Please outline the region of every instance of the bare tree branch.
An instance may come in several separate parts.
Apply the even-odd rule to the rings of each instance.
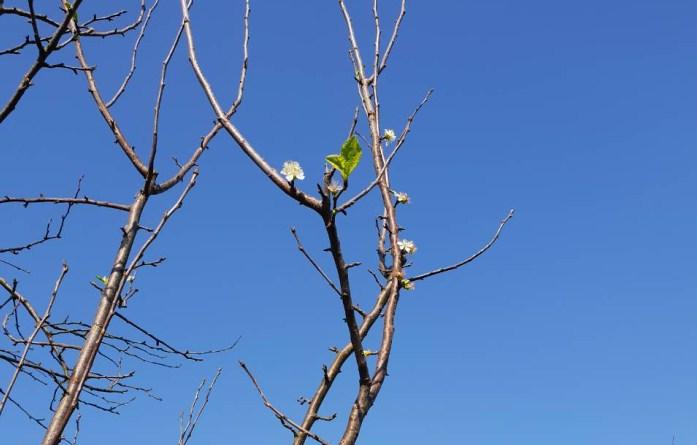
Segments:
[[[384,54],[381,61],[379,69],[377,71],[377,76],[386,68],[388,60],[390,56],[395,43],[397,39],[398,33],[405,15],[406,15],[406,0],[401,1],[400,11],[394,25],[392,34],[389,41]]]
[[[212,129],[202,138],[199,146],[193,153],[189,160],[179,166],[179,170],[176,174],[166,181],[156,186],[153,193],[160,193],[167,190],[177,183],[181,181],[188,172],[196,163],[211,141],[224,126],[219,122],[216,122]],[[251,11],[249,0],[245,0],[245,11],[243,20],[244,24],[243,51],[243,57],[238,85],[237,96],[225,115],[225,119],[229,119],[235,114],[242,102],[244,90],[246,82],[248,68],[249,52],[248,48],[249,42],[249,18]],[[174,49],[177,45],[184,30],[184,18],[183,20],[169,54],[173,53]],[[164,87],[164,80],[166,65],[164,62],[163,73],[160,92]],[[153,136],[153,146],[156,147],[157,135],[155,130]],[[158,93],[158,104],[156,110],[159,110],[159,101],[160,93]],[[190,8],[191,2],[186,7]]]
[[[164,227],[175,212],[181,208],[186,197],[191,190],[196,185],[196,181],[199,175],[198,169],[195,169],[192,174],[190,179],[179,197],[172,207],[168,211],[164,213],[160,221],[149,237],[134,256],[124,274],[125,277],[129,277],[141,261],[147,250],[157,238]],[[124,284],[123,279],[118,286],[117,295],[120,295]],[[124,304],[127,302],[122,299],[122,303]]]
[[[145,34],[146,29],[150,21],[152,15],[159,3],[159,0],[155,0],[151,7],[149,9],[143,22],[139,33],[136,39],[131,55],[131,60],[130,67],[123,81],[113,96],[105,105],[108,108],[112,107],[123,93],[135,72],[136,68],[137,52]],[[91,22],[95,22],[99,19],[95,17]]]
[[[128,212],[130,208],[128,205],[99,200],[90,199],[86,195],[81,198],[77,197],[68,198],[60,197],[46,197],[42,196],[33,198],[15,197],[3,196],[5,197],[0,197],[0,204],[9,203],[21,203],[28,207],[29,204],[40,203],[69,204],[78,204],[109,208]]]
[[[298,249],[305,257],[333,290],[341,297],[341,292],[339,289],[331,280],[316,262],[307,252],[301,242],[298,236],[295,228],[291,228],[291,232],[296,241],[296,245]]]
[[[508,222],[513,217],[515,210],[511,209],[505,218],[500,223],[494,235],[486,245],[469,257],[459,262],[446,267],[439,268],[413,277],[409,277],[409,281],[418,281],[443,273],[457,269],[473,261],[483,254],[493,246],[498,239],[504,227]]]
[[[318,211],[321,207],[321,203],[318,199],[308,195],[297,188],[294,183],[286,181],[282,176],[265,161],[257,151],[242,134],[229,120],[219,103],[197,60],[196,52],[186,0],[180,0],[181,9],[184,20],[184,28],[188,44],[189,60],[198,81],[216,115],[218,121],[243,151],[266,176],[283,192],[303,205]]]
[[[43,67],[48,58],[57,47],[61,37],[65,34],[68,29],[69,24],[73,22],[75,15],[83,0],[75,0],[71,8],[66,12],[63,20],[59,27],[52,35],[50,39],[44,48],[43,52],[38,53],[36,60],[24,75],[19,84],[10,98],[0,111],[0,124],[10,115],[25,93],[31,85],[33,79]]]
[[[115,119],[112,115],[98,90],[92,69],[87,62],[82,47],[81,41],[77,38],[74,42],[76,51],[76,55],[81,67],[84,69],[84,73],[88,84],[88,90],[92,97],[100,113],[114,135],[119,146],[138,172],[145,178],[148,172],[147,168],[140,159],[133,148],[128,142],[126,138]],[[73,24],[71,28],[74,34],[78,33]]]
[[[315,433],[305,429],[296,423],[272,405],[257,382],[255,378],[244,362],[240,361],[239,363],[252,382],[260,396],[264,404],[274,415],[281,423],[286,428],[293,433],[294,436],[297,436],[298,432],[301,432],[323,445],[331,445]]]
[[[0,402],[0,416],[11,393],[19,375],[25,363],[26,358],[34,340],[50,316],[54,303],[63,280],[68,271],[68,267],[66,263],[63,263],[62,269],[51,294],[45,311],[41,319],[37,322],[35,327],[28,339],[26,345],[18,362],[8,385]]]
[[[49,220],[44,231],[42,238],[36,240],[23,245],[6,248],[0,248],[0,253],[6,253],[8,252],[16,255],[23,251],[28,250],[36,246],[52,240],[59,239],[61,238],[66,221],[71,211],[73,205],[78,204],[75,202],[77,200],[80,193],[82,181],[82,176],[78,181],[75,193],[72,198],[68,198],[64,201],[67,205],[66,211],[61,215],[57,230],[53,233],[51,233],[52,220]],[[4,202],[11,202],[12,198],[6,196],[0,201],[0,205]],[[28,206],[30,202],[24,201],[24,205]]]
[[[186,445],[191,437],[195,428],[209,401],[210,396],[222,371],[219,367],[208,388],[207,389],[202,402],[195,413],[197,407],[201,391],[206,382],[205,378],[196,390],[193,401],[189,410],[187,425],[181,425],[178,445]]]
[[[336,208],[336,212],[344,212],[359,201],[371,191],[375,186],[379,184],[397,153],[404,143],[411,129],[411,126],[417,114],[420,110],[428,101],[432,95],[434,90],[429,90],[424,98],[407,120],[407,122],[398,139],[393,150],[386,160],[384,164],[374,180],[360,192]]]

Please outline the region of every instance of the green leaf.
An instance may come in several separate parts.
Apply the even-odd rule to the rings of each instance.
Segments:
[[[339,171],[345,182],[355,169],[359,163],[362,155],[362,150],[355,136],[352,136],[342,144],[340,155],[333,154],[326,157],[326,161]]]
[[[342,146],[341,151],[341,156],[344,160],[344,165],[346,170],[347,176],[351,174],[354,169],[356,168],[360,161],[362,154],[362,150],[355,135],[350,137],[350,138],[346,140]]]
[[[96,275],[96,278],[104,284],[106,285],[108,282],[108,278],[104,276]]]
[[[326,157],[326,161],[342,174],[342,176],[344,176],[345,166],[344,168],[343,158],[339,155],[329,155]]]

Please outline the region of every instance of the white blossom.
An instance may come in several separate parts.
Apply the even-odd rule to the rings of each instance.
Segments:
[[[297,161],[285,161],[282,168],[281,172],[285,177],[288,182],[292,181],[296,179],[301,180],[305,179],[304,171],[300,165]]]
[[[414,242],[410,240],[404,239],[403,240],[399,240],[397,244],[400,250],[405,254],[414,254],[417,250],[417,248]]]
[[[411,201],[407,193],[394,191],[391,193],[393,193],[397,201],[397,203],[403,204],[407,204]]]
[[[415,284],[409,280],[407,279],[403,279],[401,282],[401,284],[402,288],[408,291],[411,291],[415,289]]]
[[[384,130],[383,139],[387,141],[387,142],[391,142],[395,140],[396,139],[396,135],[393,129],[386,129]]]
[[[339,193],[343,190],[343,186],[333,179],[328,186],[327,188],[330,193],[335,195]]]

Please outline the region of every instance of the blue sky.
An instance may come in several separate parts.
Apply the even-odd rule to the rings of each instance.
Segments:
[[[697,280],[696,267],[697,129],[697,4],[689,1],[531,2],[491,0],[412,2],[382,86],[383,126],[398,128],[430,87],[436,94],[418,117],[408,142],[394,163],[393,186],[410,194],[413,203],[400,211],[400,220],[419,247],[412,270],[423,271],[464,258],[486,242],[510,207],[518,211],[496,246],[485,257],[457,272],[422,282],[401,300],[390,378],[365,424],[360,444],[463,443],[485,445],[670,444],[697,444]],[[173,342],[193,349],[221,346],[243,337],[236,350],[177,370],[139,367],[139,382],[153,386],[164,403],[141,397],[116,417],[83,409],[82,443],[171,443],[176,440],[178,412],[187,407],[198,382],[222,365],[224,372],[192,443],[282,443],[291,437],[262,405],[236,361],[248,363],[274,404],[298,419],[303,410],[294,400],[311,395],[331,354],[326,348],[346,342],[339,302],[295,249],[288,228],[295,225],[307,248],[329,266],[319,220],[275,190],[223,134],[202,158],[199,184],[153,248],[152,257],[168,256],[164,266],[138,274],[140,292],[127,314]],[[344,27],[336,2],[291,2],[273,0],[252,2],[249,84],[236,123],[273,166],[294,158],[305,167],[307,191],[320,179],[324,156],[339,150],[357,102]],[[71,194],[78,177],[85,174],[83,190],[91,197],[126,202],[137,190],[138,180],[93,108],[82,77],[55,71],[41,73],[14,115],[0,127],[3,166],[0,195]],[[97,296],[88,281],[107,270],[117,245],[122,216],[100,209],[75,208],[63,239],[14,260],[33,271],[28,277],[0,264],[0,276],[20,279],[25,294],[45,300],[64,258],[71,265],[58,310],[91,317]],[[191,13],[202,63],[221,99],[228,102],[235,91],[240,59],[242,2],[199,3]],[[180,18],[174,1],[161,5],[143,44],[136,78],[115,112],[136,147],[147,147],[160,62]],[[161,175],[173,170],[169,156],[186,157],[213,119],[180,50],[172,69],[161,132]],[[358,301],[367,307],[376,288],[365,268],[374,268],[374,218],[380,204],[373,195],[342,220],[347,258],[365,264],[353,273]],[[0,246],[36,235],[59,208],[0,207]],[[126,71],[129,54],[121,39],[86,46],[102,89],[112,92]],[[335,442],[355,391],[355,372],[348,366],[327,403],[325,415],[337,411],[339,420],[319,426],[319,432]],[[36,443],[41,433],[11,408],[0,420],[4,443]],[[0,58],[0,90],[6,98],[30,58]],[[363,46],[373,44],[369,2],[349,2]],[[45,390],[22,379],[17,391],[37,409],[47,406]],[[25,24],[2,17],[2,44],[31,31]],[[170,194],[154,203],[145,218],[153,224],[176,197]],[[364,162],[352,178],[355,187],[370,181],[372,169]],[[398,2],[382,1],[382,14],[390,25]],[[1,382],[9,379],[9,369],[0,367]]]

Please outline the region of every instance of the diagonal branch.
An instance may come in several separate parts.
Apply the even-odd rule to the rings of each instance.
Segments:
[[[342,349],[338,351],[331,365],[326,368],[322,379],[318,387],[310,400],[302,425],[307,430],[311,429],[314,424],[318,419],[319,410],[323,403],[335,380],[341,371],[344,364],[349,358],[353,352],[353,344],[349,341]],[[388,300],[389,294],[387,289],[382,289],[372,309],[365,316],[359,330],[359,334],[362,339],[366,337],[384,309],[385,305]],[[294,441],[292,445],[301,445],[305,443],[305,438],[303,434],[299,434]]]
[[[76,0],[66,13],[62,22],[58,28],[52,35],[45,47],[43,52],[39,53],[35,61],[27,71],[20,81],[13,94],[0,111],[0,124],[10,115],[28,89],[31,85],[34,78],[44,66],[48,58],[57,47],[61,38],[66,32],[83,0]]]
[[[92,97],[99,111],[115,138],[117,143],[136,169],[143,177],[147,176],[148,170],[136,153],[134,149],[126,139],[117,122],[109,110],[100,93],[97,86],[92,67],[87,63],[80,39],[78,37],[74,42],[77,58],[82,68],[86,78],[88,86],[88,90]],[[73,28],[73,34],[77,33],[74,25]]]
[[[165,348],[160,349],[173,354],[178,355],[188,360],[195,361],[203,361],[199,356],[212,354],[229,351],[235,347],[241,338],[236,339],[230,346],[218,349],[205,351],[197,351],[181,350],[172,346],[160,337],[156,336],[149,331],[137,324],[117,311],[114,315],[128,325],[132,327],[154,341],[157,346],[164,346]]]
[[[68,271],[68,267],[66,263],[63,263],[62,269],[51,294],[49,300],[47,307],[41,319],[36,324],[34,329],[28,338],[21,356],[16,366],[13,374],[0,402],[0,416],[11,393],[19,375],[25,363],[29,351],[35,338],[42,329],[44,325],[50,316],[52,308],[63,280]]]
[[[160,193],[167,190],[177,183],[181,181],[188,172],[195,164],[213,139],[223,127],[221,123],[217,121],[211,130],[202,138],[198,147],[193,153],[189,160],[182,165],[177,173],[166,181],[160,184],[155,187],[154,193]],[[243,57],[238,84],[237,96],[233,103],[225,115],[226,119],[230,119],[236,112],[242,102],[244,90],[246,83],[249,55],[249,17],[251,10],[249,0],[245,2],[244,24],[243,51]],[[182,19],[182,23],[177,34],[174,42],[172,48],[177,46],[184,29],[184,22]],[[165,85],[161,82],[161,89]],[[191,4],[191,0],[187,6],[188,8]]]
[[[494,235],[487,244],[474,254],[464,260],[446,267],[444,267],[437,269],[409,278],[410,281],[418,281],[443,273],[457,269],[473,261],[483,254],[493,246],[498,239],[504,227],[513,216],[515,211],[514,209],[511,209],[508,214],[500,223]]]
[[[257,382],[255,378],[244,362],[240,361],[239,364],[248,376],[252,382],[260,396],[265,406],[272,411],[276,418],[280,421],[283,426],[292,432],[294,436],[297,436],[298,432],[301,432],[323,445],[328,445],[330,444],[316,434],[306,429],[299,425],[273,406],[270,402]]]
[[[105,104],[108,109],[113,106],[124,92],[127,86],[134,74],[136,69],[137,53],[152,15],[159,3],[159,0],[156,0],[149,9],[147,14],[143,22],[139,33],[135,41],[133,49],[131,53],[131,60],[130,67],[123,81],[111,99]],[[93,20],[96,21],[97,17]]]
[[[157,226],[152,232],[147,240],[143,244],[131,261],[123,276],[128,278],[138,266],[139,263],[152,243],[156,240],[162,230],[174,213],[181,208],[186,197],[191,190],[196,184],[199,172],[196,168],[193,172],[189,181],[175,203],[169,210],[165,212]],[[121,293],[125,280],[121,280],[118,285],[116,295],[120,298]],[[124,300],[121,304],[125,304]]]
[[[291,228],[291,232],[296,241],[296,245],[298,249],[305,257],[333,290],[341,297],[341,292],[338,288],[321,268],[315,260],[311,257],[302,244],[298,236],[295,228]]]
[[[187,39],[189,60],[193,70],[215,114],[218,121],[243,151],[262,172],[283,192],[301,204],[319,212],[321,208],[321,202],[316,198],[306,194],[297,188],[293,182],[289,182],[270,166],[244,136],[228,119],[216,97],[210,84],[204,74],[197,59],[190,18],[186,4],[186,0],[180,0],[181,8],[184,21],[184,28]]]
[[[395,23],[392,34],[387,46],[379,67],[376,74],[378,75],[385,69],[392,50],[397,39],[399,30],[405,15],[406,15],[406,0],[401,1],[400,11]]]
[[[399,137],[394,149],[388,157],[375,179],[367,186],[353,197],[348,200],[340,206],[336,208],[336,212],[343,212],[354,205],[369,193],[374,187],[378,185],[384,176],[390,164],[406,140],[407,136],[411,130],[411,126],[417,114],[420,110],[429,100],[432,95],[434,90],[429,90],[424,98],[407,120],[407,122]]]

